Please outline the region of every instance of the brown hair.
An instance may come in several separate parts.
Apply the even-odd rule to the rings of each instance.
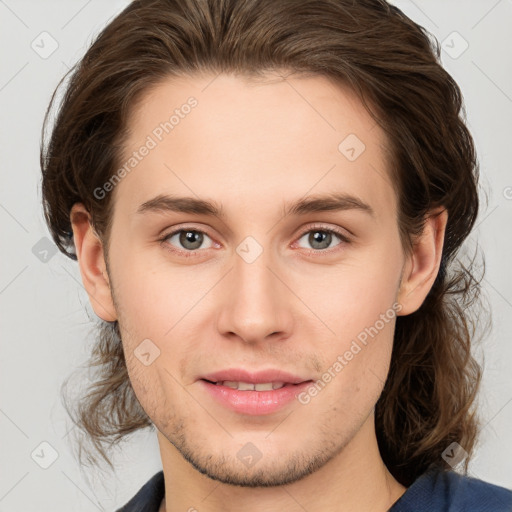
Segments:
[[[270,70],[290,70],[298,74],[317,74],[350,86],[388,137],[391,149],[390,170],[399,202],[399,226],[404,251],[409,251],[429,212],[440,205],[449,211],[440,271],[424,303],[415,313],[397,318],[390,373],[376,408],[376,430],[383,459],[392,474],[406,486],[429,467],[447,468],[441,453],[455,440],[471,455],[478,430],[473,406],[482,371],[471,354],[471,342],[476,332],[476,318],[473,314],[480,290],[472,261],[466,266],[455,256],[474,225],[478,210],[478,168],[473,140],[465,124],[463,100],[457,84],[439,63],[440,45],[427,31],[383,0],[135,0],[102,31],[72,73],[47,145],[43,128],[42,160],[44,213],[56,243],[63,252],[74,259],[69,213],[73,204],[82,201],[91,214],[94,227],[108,247],[112,203],[111,194],[100,200],[92,192],[113,176],[120,163],[129,114],[142,94],[166,77],[207,72],[231,72],[255,78]],[[153,425],[135,397],[128,377],[117,323],[102,323],[90,363],[98,375],[73,411],[67,410],[101,456],[110,464],[104,448],[115,445],[127,434]],[[86,450],[89,461],[98,461],[92,451]],[[54,92],[45,121],[46,127],[55,96]]]

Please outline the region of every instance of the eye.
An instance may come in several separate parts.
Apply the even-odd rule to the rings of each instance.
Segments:
[[[340,241],[340,243],[335,245],[340,245],[343,243],[348,243],[351,241],[339,231],[331,228],[327,228],[323,226],[316,226],[303,233],[297,243],[304,239],[309,243],[313,250],[313,252],[317,252],[324,251],[331,248],[331,244],[337,237]]]
[[[206,237],[211,240],[209,236],[204,232],[196,229],[182,228],[166,235],[160,241],[168,243],[175,247],[178,243],[178,252],[193,252],[200,249],[206,249],[212,247],[212,243],[204,248],[203,243]]]
[[[167,249],[173,252],[182,254],[186,257],[190,257],[197,256],[201,249],[206,249],[214,247],[212,240],[205,232],[197,229],[184,227],[173,231],[160,239]],[[350,240],[341,231],[323,226],[313,226],[303,233],[294,245],[305,239],[311,246],[310,252],[316,253],[325,251],[328,252],[336,238],[341,242],[335,245],[349,244]],[[205,246],[202,244],[209,239],[210,243]]]

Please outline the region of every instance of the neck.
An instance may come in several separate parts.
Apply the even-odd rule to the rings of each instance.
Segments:
[[[314,473],[294,483],[282,486],[253,488],[228,485],[211,479],[200,473],[187,462],[171,443],[158,431],[158,437],[162,459],[165,482],[165,495],[167,499],[163,501],[159,512],[171,512],[200,510],[202,512],[233,512],[241,510],[248,512],[271,512],[285,510],[292,512],[308,510],[308,512],[385,512],[405,492],[405,488],[394,479],[385,466],[379,453],[374,426],[374,417],[372,413],[356,435],[339,453]]]

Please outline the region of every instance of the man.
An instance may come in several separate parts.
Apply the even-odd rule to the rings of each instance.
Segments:
[[[102,322],[94,358],[102,373],[91,394],[82,400],[77,421],[107,461],[102,444],[113,444],[138,428],[156,426],[163,468],[120,511],[174,511],[182,510],[325,511],[511,510],[512,492],[451,471],[469,460],[477,436],[473,403],[481,374],[471,354],[470,311],[463,302],[476,295],[471,269],[458,268],[454,257],[473,226],[478,212],[477,165],[472,139],[460,115],[462,103],[459,88],[439,64],[430,40],[421,28],[383,0],[257,0],[150,0],[133,2],[103,30],[74,72],[42,160],[45,213],[57,245],[77,261],[92,307]]]

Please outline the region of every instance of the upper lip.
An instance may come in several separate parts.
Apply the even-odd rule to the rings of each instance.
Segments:
[[[251,383],[256,384],[260,383],[279,382],[296,384],[311,380],[277,369],[273,369],[261,370],[253,373],[243,369],[232,368],[234,369],[227,369],[201,376],[200,379],[207,380],[214,382],[220,382],[227,381]]]

